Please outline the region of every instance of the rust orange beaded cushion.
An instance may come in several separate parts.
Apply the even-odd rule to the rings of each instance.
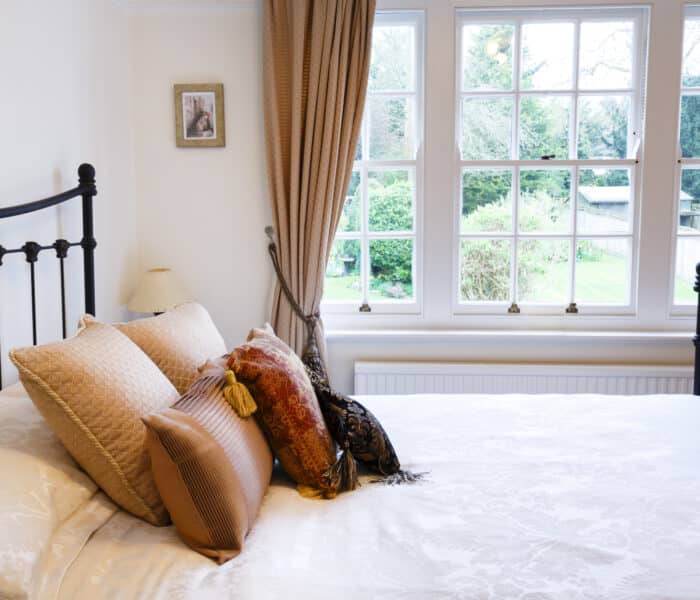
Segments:
[[[270,325],[266,324],[263,328],[251,330],[246,343],[235,349],[230,356],[228,366],[250,390],[258,407],[255,414],[284,470],[299,486],[299,490],[303,495],[333,498],[338,490],[338,476],[333,468],[336,461],[335,445],[326,426],[313,388],[301,360],[283,341],[276,337]]]

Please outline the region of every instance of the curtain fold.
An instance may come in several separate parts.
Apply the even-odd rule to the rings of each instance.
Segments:
[[[270,196],[280,267],[293,295],[307,316],[319,310],[323,290],[324,275],[334,236],[342,211],[360,131],[369,74],[372,29],[377,0],[265,0],[263,21],[264,35],[264,106],[266,153]],[[271,318],[276,333],[300,355],[307,339],[305,325],[296,315],[277,284]],[[318,346],[325,361],[325,346],[321,322],[316,330]]]

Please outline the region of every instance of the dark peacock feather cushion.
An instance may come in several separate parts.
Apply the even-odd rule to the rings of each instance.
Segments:
[[[332,437],[344,452],[338,463],[342,473],[340,477],[345,489],[354,489],[358,482],[352,466],[356,460],[382,477],[376,480],[389,485],[414,482],[423,478],[426,473],[415,473],[401,469],[400,462],[389,438],[379,421],[369,410],[360,403],[332,389],[314,337],[310,336],[302,359],[317,397],[323,415]]]
[[[313,386],[329,431],[340,447],[350,451],[355,459],[381,476],[394,475],[400,471],[400,463],[389,437],[375,416],[360,403],[333,390],[326,379],[306,364],[307,372]]]

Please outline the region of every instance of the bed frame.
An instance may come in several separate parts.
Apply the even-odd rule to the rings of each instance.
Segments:
[[[0,209],[0,219],[31,213],[60,204],[78,196],[82,197],[82,214],[83,234],[80,242],[70,242],[64,239],[58,239],[48,245],[42,245],[33,241],[29,241],[19,248],[7,249],[0,245],[0,265],[2,267],[4,256],[14,254],[23,254],[30,265],[30,280],[32,323],[32,344],[37,345],[36,291],[35,266],[41,252],[47,250],[54,250],[59,261],[61,297],[60,302],[63,338],[67,337],[65,292],[64,261],[71,247],[81,246],[83,253],[85,312],[95,315],[95,290],[94,253],[97,243],[94,237],[93,216],[93,199],[97,194],[95,182],[95,170],[92,165],[85,163],[78,167],[79,186],[53,196],[32,202],[8,207]],[[698,296],[698,307],[696,319],[696,331],[693,341],[695,349],[694,378],[694,394],[700,396],[700,261],[696,267],[696,278],[694,289]],[[0,389],[2,389],[2,366],[0,360]]]
[[[700,396],[700,261],[696,266],[696,278],[693,290],[698,294],[698,302],[696,316],[696,333],[693,338],[693,342],[695,349],[694,376],[694,385],[693,394]]]
[[[94,253],[97,243],[94,237],[93,199],[97,194],[95,182],[95,170],[92,165],[86,163],[79,165],[78,172],[79,182],[78,186],[53,196],[31,202],[0,209],[0,220],[34,212],[61,204],[77,197],[82,197],[82,239],[74,243],[64,239],[58,239],[46,246],[34,241],[28,241],[18,248],[7,249],[0,244],[0,267],[6,256],[14,254],[23,255],[30,266],[30,287],[32,322],[32,344],[37,345],[36,282],[35,265],[43,251],[54,250],[59,261],[60,277],[60,304],[63,338],[67,337],[64,262],[70,248],[80,246],[83,252],[84,292],[85,312],[95,316],[95,288]],[[2,387],[2,365],[0,360],[0,390]]]

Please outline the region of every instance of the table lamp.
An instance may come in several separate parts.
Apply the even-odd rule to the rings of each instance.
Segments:
[[[171,269],[167,268],[154,268],[147,271],[142,277],[128,302],[127,307],[131,312],[160,314],[173,308],[177,305],[190,299],[189,295]]]

